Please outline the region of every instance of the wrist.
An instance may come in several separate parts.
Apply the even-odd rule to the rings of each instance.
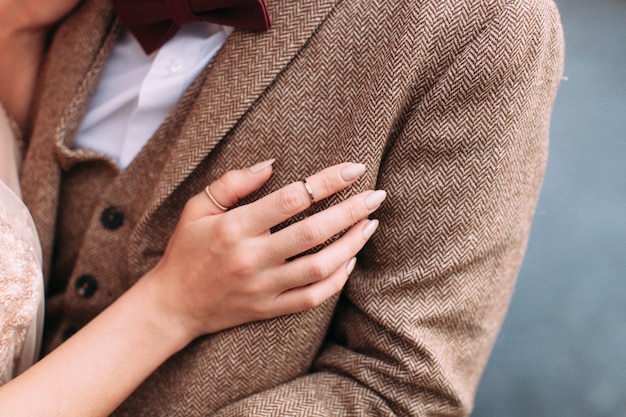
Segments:
[[[146,322],[146,328],[150,328],[153,333],[163,336],[163,340],[167,340],[172,354],[182,349],[194,339],[199,336],[193,329],[188,320],[172,299],[172,295],[162,286],[163,279],[158,275],[162,272],[158,270],[152,270],[143,277],[129,290],[137,293],[137,297],[142,306],[144,318]]]

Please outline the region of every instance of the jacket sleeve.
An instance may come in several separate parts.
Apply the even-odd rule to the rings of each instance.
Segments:
[[[558,11],[550,0],[511,0],[488,22],[478,36],[457,55],[446,72],[436,80],[430,92],[413,100],[399,131],[391,140],[379,166],[378,186],[390,195],[378,213],[381,226],[364,250],[340,300],[328,339],[318,356],[311,373],[274,388],[239,401],[216,413],[221,416],[393,416],[461,416],[470,414],[476,388],[507,309],[526,244],[546,162],[550,113],[563,66],[563,40]]]

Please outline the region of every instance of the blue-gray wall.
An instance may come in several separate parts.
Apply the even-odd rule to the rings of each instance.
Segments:
[[[566,42],[566,59],[565,72],[553,113],[549,162],[528,248],[508,315],[479,388],[473,417],[626,417],[626,0],[556,0],[561,12]]]

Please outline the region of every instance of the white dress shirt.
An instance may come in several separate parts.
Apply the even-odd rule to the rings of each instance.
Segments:
[[[156,131],[186,90],[201,72],[221,47],[231,32],[232,28],[209,23],[196,23],[183,26],[176,35],[157,51],[147,56],[131,33],[122,31],[106,64],[85,116],[80,125],[74,148],[89,148],[109,156],[122,169],[126,168]]]

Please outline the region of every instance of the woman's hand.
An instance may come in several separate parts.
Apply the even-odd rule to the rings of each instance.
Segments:
[[[190,199],[159,263],[144,279],[152,281],[153,295],[160,313],[176,327],[185,329],[191,338],[249,322],[301,311],[318,306],[342,288],[356,261],[355,256],[376,229],[378,221],[366,219],[386,198],[385,191],[366,191],[272,234],[270,228],[305,210],[313,203],[303,182],[294,182],[250,204],[224,212],[203,192]],[[261,187],[271,175],[271,160],[248,169],[228,172],[209,187],[211,195],[222,205],[231,207],[240,199]],[[326,169],[306,179],[317,202],[351,185],[365,170],[362,164],[343,163]],[[343,236],[318,252],[287,261],[291,258],[321,244],[346,228],[350,228]]]
[[[224,212],[203,192],[188,201],[160,263],[124,294],[67,341],[24,373],[0,389],[0,408],[4,416],[108,416],[162,363],[196,337],[248,322],[296,312],[317,306],[341,289],[353,267],[355,256],[376,229],[377,221],[365,220],[385,198],[385,191],[366,191],[272,234],[269,229],[312,205],[308,190],[301,181],[286,186],[253,203]],[[228,172],[210,186],[210,193],[219,204],[229,207],[264,184],[271,174],[271,160],[248,169]],[[306,179],[315,200],[323,199],[352,184],[364,171],[364,165],[347,163],[330,167]],[[345,234],[319,252],[287,260],[322,243],[349,227]]]

